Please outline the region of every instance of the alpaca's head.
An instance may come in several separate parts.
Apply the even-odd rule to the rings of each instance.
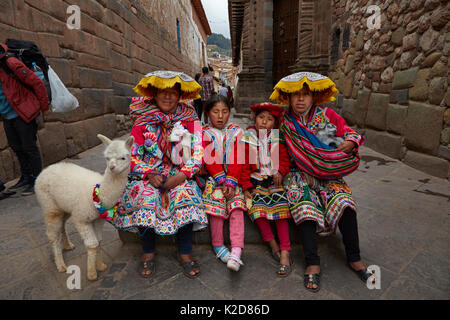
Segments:
[[[134,137],[130,136],[127,140],[123,141],[119,140],[112,140],[100,134],[96,135],[103,143],[106,147],[104,153],[107,163],[107,170],[108,170],[115,174],[119,174],[130,168],[130,152],[134,141]]]

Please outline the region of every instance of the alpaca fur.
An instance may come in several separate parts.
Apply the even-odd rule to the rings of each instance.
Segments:
[[[341,137],[337,137],[336,134],[337,130],[335,125],[331,123],[320,123],[319,126],[319,130],[317,133],[317,137],[318,137],[320,141],[329,146],[336,148],[345,140]]]
[[[105,220],[99,218],[99,214],[93,203],[93,189],[96,184],[100,184],[100,191],[99,198],[104,207],[108,209],[114,206],[122,194],[125,187],[130,169],[130,150],[135,138],[130,137],[125,141],[111,140],[101,134],[97,135],[106,147],[104,154],[107,162],[107,166],[103,175],[71,163],[62,162],[50,166],[43,170],[36,180],[35,191],[38,201],[41,206],[47,229],[47,235],[53,251],[56,265],[59,272],[65,272],[67,268],[63,259],[61,244],[65,250],[71,250],[75,248],[68,238],[65,228],[66,221],[71,217],[83,240],[88,253],[87,264],[88,280],[97,280],[97,271],[104,271],[107,266],[103,263],[100,253],[100,247],[102,239],[102,228]]]

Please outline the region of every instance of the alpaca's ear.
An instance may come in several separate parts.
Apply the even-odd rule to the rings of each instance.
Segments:
[[[103,135],[99,134],[97,136],[107,147],[112,141],[110,139]]]
[[[125,146],[130,150],[131,150],[132,144],[133,146],[134,138],[135,137],[131,136],[130,137],[129,136],[125,142]]]

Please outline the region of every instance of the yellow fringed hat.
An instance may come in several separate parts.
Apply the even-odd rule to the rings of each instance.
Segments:
[[[145,75],[136,86],[133,90],[144,97],[149,97],[153,98],[155,96],[157,89],[161,89],[172,88],[178,83],[180,84],[181,92],[180,100],[190,100],[197,99],[201,98],[199,94],[202,88],[194,79],[185,74],[180,72],[170,71],[154,71]]]
[[[314,92],[314,104],[320,104],[335,101],[334,95],[335,95],[339,92],[336,88],[335,83],[329,78],[320,74],[311,72],[297,72],[299,73],[292,74],[283,78],[275,85],[274,90],[269,99],[278,102],[284,105],[289,105],[289,98],[288,94],[300,91],[306,82],[310,90]]]

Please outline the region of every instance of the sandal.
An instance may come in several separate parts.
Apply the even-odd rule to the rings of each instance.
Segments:
[[[292,269],[291,265],[284,265],[280,264],[278,268],[277,272],[276,272],[279,277],[286,277],[291,273]],[[280,273],[281,272],[283,273]]]
[[[141,259],[138,267],[138,271],[141,277],[145,278],[149,278],[154,274],[155,270],[155,264],[153,260],[153,259],[151,260],[142,261]],[[146,269],[152,272],[149,274],[144,274],[141,272],[145,270]]]
[[[318,292],[320,289],[320,273],[315,273],[317,274],[304,274],[304,285],[306,289],[312,292]],[[309,284],[313,284],[317,286],[317,288],[311,288],[307,287],[308,285]]]
[[[361,280],[365,283],[367,283],[367,280],[371,277],[375,275],[367,268],[362,269],[358,270],[353,269],[349,263],[349,265],[350,269],[358,275]],[[374,283],[373,281],[372,283]]]
[[[213,247],[214,251],[216,254],[216,258],[221,260],[223,263],[227,263],[229,259],[230,253],[229,249],[223,245],[219,247]]]
[[[184,275],[191,279],[196,278],[199,274],[201,272],[199,272],[194,275],[191,274],[191,272],[195,269],[199,269],[199,265],[194,261],[184,261],[186,262],[181,262],[181,266],[183,267],[183,271]]]
[[[276,272],[279,277],[286,277],[291,273],[292,269],[292,265],[294,264],[290,256],[289,258],[289,265],[284,265],[280,263],[278,267],[278,268],[277,272]],[[284,273],[279,273],[282,272]]]
[[[244,265],[242,261],[239,257],[234,254],[231,253],[229,257],[229,259],[227,263],[227,268],[236,272],[238,272],[240,268],[241,265]]]
[[[277,250],[279,251],[274,252],[276,251],[271,251],[271,253],[272,257],[276,260],[274,261],[280,262],[281,256],[281,250]]]

